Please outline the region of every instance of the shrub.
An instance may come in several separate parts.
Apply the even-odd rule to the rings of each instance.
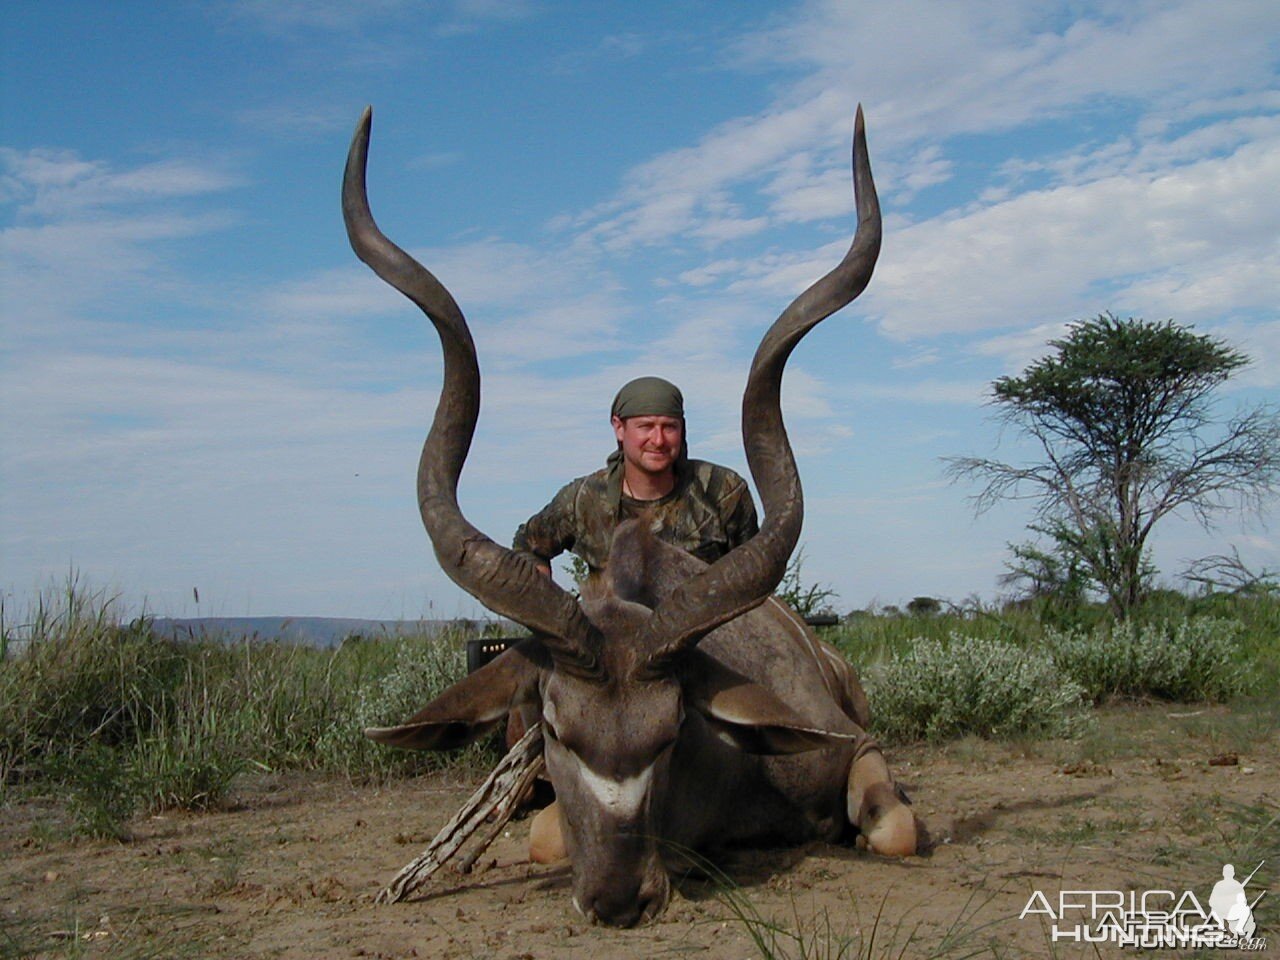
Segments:
[[[466,673],[465,653],[461,644],[447,637],[396,640],[392,664],[386,672],[365,677],[323,736],[316,748],[326,765],[360,778],[410,774],[438,768],[460,761],[475,765],[490,765],[501,756],[490,743],[483,740],[459,753],[447,754],[396,749],[370,741],[362,734],[365,728],[393,725],[404,722]]]
[[[828,585],[816,583],[805,583],[802,579],[802,569],[805,557],[803,546],[790,558],[784,576],[776,591],[776,596],[803,617],[807,617],[830,610],[832,602],[838,598],[838,593]]]
[[[1096,702],[1112,696],[1151,697],[1177,701],[1223,701],[1244,691],[1249,679],[1249,666],[1243,662],[1240,650],[1241,623],[1212,617],[1140,624],[1128,621],[1110,626],[1102,625],[1087,631],[1050,632],[1046,638],[1056,664]]]
[[[132,772],[120,750],[96,744],[90,744],[73,756],[63,754],[46,757],[43,773],[61,783],[76,832],[96,838],[122,840],[127,839],[128,833],[125,824],[135,813],[138,803],[138,792]]]
[[[996,738],[1019,736],[1071,736],[1082,727],[1083,690],[1073,682],[1063,680],[1049,655],[997,640],[972,638],[953,633],[947,642],[922,639],[895,658],[869,670],[866,678],[874,729],[895,740],[939,740],[971,734]]]
[[[912,599],[907,605],[907,611],[912,615],[918,617],[928,617],[937,615],[942,609],[942,601],[936,598],[925,596],[919,596]]]

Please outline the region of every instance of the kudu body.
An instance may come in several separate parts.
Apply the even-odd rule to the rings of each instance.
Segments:
[[[604,575],[595,579],[580,602],[540,573],[529,558],[499,546],[470,525],[457,506],[456,489],[479,412],[479,371],[469,330],[453,298],[427,270],[382,235],[370,214],[364,183],[371,115],[366,110],[351,145],[343,188],[344,215],[353,249],[377,274],[420,306],[438,329],[444,354],[444,384],[419,466],[418,491],[423,521],[445,573],[488,607],[528,627],[535,636],[450,688],[402,726],[366,731],[378,742],[419,749],[448,749],[471,741],[516,709],[543,721],[546,761],[573,870],[574,903],[587,918],[625,927],[658,915],[670,896],[662,850],[705,850],[736,843],[838,838],[852,824],[874,851],[901,856],[916,851],[916,826],[875,744],[865,734],[866,706],[855,674],[772,595],[799,537],[803,511],[799,480],[780,414],[780,383],[787,356],[809,329],[856,297],[869,280],[880,245],[880,219],[859,108],[854,137],[854,179],[860,226],[843,262],[796,299],[766,333],[754,359],[743,400],[743,442],[764,510],[761,533],[710,565],[657,540],[640,520],[619,525]]]

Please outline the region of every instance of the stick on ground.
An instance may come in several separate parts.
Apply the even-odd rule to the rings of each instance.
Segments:
[[[544,770],[542,729],[540,723],[534,723],[504,757],[482,784],[418,857],[404,867],[375,900],[379,903],[400,903],[418,889],[474,836],[491,814],[496,816],[495,825],[472,853],[467,856],[459,867],[460,872],[467,872],[509,821],[522,797],[536,776]]]

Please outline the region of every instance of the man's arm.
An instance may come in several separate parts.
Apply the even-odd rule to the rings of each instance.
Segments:
[[[513,539],[513,549],[531,555],[542,571],[550,577],[551,571],[551,560],[572,547],[575,541],[573,511],[577,488],[581,481],[575,480],[561,489],[549,504],[518,528]]]
[[[750,491],[745,481],[735,475],[735,482],[731,484],[720,502],[720,511],[728,541],[729,548],[731,549],[744,543],[756,534],[759,528],[755,505]]]

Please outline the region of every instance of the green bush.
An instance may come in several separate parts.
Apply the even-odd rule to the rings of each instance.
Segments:
[[[121,750],[91,743],[74,755],[64,754],[47,757],[43,769],[45,775],[59,782],[73,820],[75,832],[96,838],[122,840],[129,836],[125,824],[136,812],[139,796],[134,777]]]
[[[1054,737],[1075,735],[1082,727],[1083,690],[1073,682],[1063,680],[1049,655],[997,640],[979,639],[953,634],[946,642],[922,639],[896,657],[869,670],[865,677],[874,730],[892,740],[938,740],[970,735],[995,738],[1022,736]]]
[[[1136,623],[1132,621],[1096,627],[1089,631],[1050,632],[1045,640],[1059,669],[1083,688],[1094,703],[1113,696],[1150,697],[1176,701],[1225,701],[1247,689],[1251,669],[1241,654],[1241,623],[1212,617],[1164,622]]]
[[[419,773],[454,763],[489,766],[502,756],[491,741],[484,740],[463,751],[450,754],[397,749],[376,743],[363,736],[365,728],[397,725],[409,719],[454,682],[466,675],[464,646],[451,637],[404,639],[390,645],[394,655],[386,669],[363,679],[318,742],[317,751],[327,766],[362,779]]]

